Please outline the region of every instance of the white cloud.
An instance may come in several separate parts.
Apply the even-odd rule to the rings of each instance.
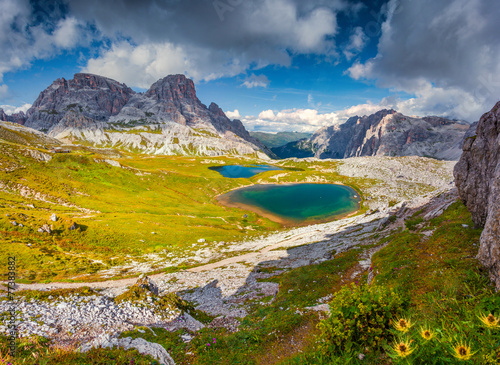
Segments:
[[[250,65],[237,62],[227,57],[224,52],[214,52],[207,49],[179,46],[169,43],[147,43],[139,45],[133,45],[128,42],[124,41],[113,45],[110,49],[103,50],[100,56],[89,60],[83,71],[109,77],[133,86],[148,88],[157,80],[171,74],[185,74],[196,81],[203,80],[207,81],[226,76],[231,77],[241,73]]]
[[[382,109],[393,108],[393,104],[389,103],[384,99],[381,103],[375,104],[368,102],[364,104],[361,104],[349,107],[337,113],[340,120],[344,121],[353,116],[359,116],[370,115],[375,113]]]
[[[265,88],[269,85],[269,81],[267,77],[265,75],[261,75],[255,76],[257,75],[253,74],[249,77],[247,77],[241,85],[246,87],[249,88],[261,87]]]
[[[343,52],[347,60],[351,60],[354,56],[361,52],[365,46],[368,38],[363,31],[362,27],[356,27],[350,37],[348,45],[345,48]]]
[[[308,96],[307,101],[309,105],[313,104],[314,102],[314,96],[313,98],[312,94],[308,94]]]
[[[359,63],[361,62],[355,62],[345,73],[349,74],[350,77],[356,80],[373,78],[372,71],[373,65],[373,61],[368,61],[364,64]]]
[[[230,119],[240,119],[241,117],[241,116],[238,110],[236,109],[233,111],[227,111],[225,112],[226,116]]]
[[[69,17],[61,20],[58,24],[57,27],[52,36],[54,45],[64,49],[68,49],[73,47],[78,44],[81,38],[80,23],[75,17]]]
[[[266,111],[262,111],[259,115],[258,118],[261,119],[273,120],[277,117],[276,116],[272,110],[264,110]]]
[[[101,50],[100,54],[88,62],[84,71],[94,72],[123,81],[132,86],[144,87],[152,81],[169,73],[184,73],[196,80],[211,80],[223,77],[230,77],[272,65],[290,66],[293,55],[299,54],[336,55],[334,38],[337,33],[337,15],[339,11],[348,11],[351,7],[344,1],[332,1],[314,0],[306,4],[293,0],[270,0],[231,2],[231,10],[224,13],[223,20],[218,16],[212,3],[193,0],[172,3],[168,1],[145,0],[138,3],[122,0],[111,3],[100,0],[75,0],[70,3],[71,14],[94,23],[101,32],[112,41],[110,48]],[[252,75],[241,84],[246,87],[267,87],[269,81],[264,75],[256,76]],[[123,37],[129,39],[125,43]]]
[[[29,0],[0,0],[0,83],[3,79],[3,75],[7,72],[28,66],[33,60],[49,58],[57,54],[63,49],[70,49],[76,47],[84,40],[81,23],[73,17],[62,18],[45,23],[33,24],[35,17],[32,13],[32,8]],[[0,85],[0,97],[8,96],[8,90],[6,85]]]
[[[0,98],[4,97],[8,95],[8,86],[6,84],[2,84],[1,86],[0,84]]]
[[[379,103],[367,102],[363,104],[354,105],[344,109],[329,113],[321,113],[315,109],[291,109],[278,111],[264,110],[257,116],[247,116],[239,118],[249,130],[266,132],[289,131],[308,132],[313,133],[325,126],[344,123],[349,118],[355,116],[360,117],[373,114],[383,109],[393,109],[409,116],[426,116],[431,115],[448,116],[448,109],[442,106],[455,99],[462,98],[462,109],[457,111],[465,115],[471,115],[480,111],[480,106],[468,95],[459,89],[449,90],[433,88],[430,84],[426,92],[418,94],[415,98],[401,99],[394,97],[383,98]]]
[[[320,102],[316,103],[314,102],[314,98],[312,94],[308,94],[307,101],[308,106],[312,109],[316,109],[320,107],[323,104]]]
[[[27,104],[27,103],[19,107],[8,105],[0,105],[0,108],[3,109],[6,114],[10,115],[12,114],[21,112],[21,111],[25,113],[31,106],[31,104]],[[1,91],[1,86],[0,89]]]
[[[469,121],[477,120],[482,114],[490,109],[500,97],[500,44],[497,39],[500,32],[500,8],[495,0],[422,0],[418,1],[404,0],[391,0],[387,9],[387,20],[382,26],[382,33],[378,46],[378,55],[364,63],[355,62],[347,72],[353,79],[376,80],[379,86],[412,94],[416,97],[406,101],[401,101],[398,105],[401,111],[414,111],[420,114],[434,114],[462,118]]]
[[[287,110],[278,111],[266,110],[261,112],[257,117],[253,116],[246,116],[241,119],[242,121],[249,130],[273,132],[282,131],[314,132],[324,126],[335,124],[341,122],[337,114],[337,113],[320,114],[316,109],[289,109]]]

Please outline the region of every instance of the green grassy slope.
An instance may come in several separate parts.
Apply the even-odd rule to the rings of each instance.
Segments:
[[[338,161],[283,161],[278,164],[286,170],[264,172],[249,179],[227,179],[208,167],[221,164],[250,164],[263,162],[249,158],[224,157],[210,158],[178,156],[151,156],[78,146],[67,147],[72,151],[66,154],[49,154],[47,150],[31,148],[8,141],[0,141],[2,152],[0,156],[0,261],[15,253],[18,258],[18,276],[21,282],[72,280],[99,280],[101,270],[117,269],[105,275],[113,277],[130,275],[126,266],[149,262],[149,272],[177,269],[168,267],[168,258],[186,257],[183,267],[195,264],[186,260],[190,252],[216,243],[242,240],[285,228],[252,212],[221,206],[215,197],[232,189],[256,183],[308,182],[312,181],[344,183],[354,187],[362,197],[366,189],[385,182],[372,179],[341,176],[336,171]],[[417,183],[407,183],[402,191],[431,192],[430,188]],[[36,232],[45,224],[51,227],[52,234]],[[34,151],[53,157],[49,162],[42,161]],[[54,213],[60,218],[56,223],[48,218]],[[6,268],[1,268],[0,274],[6,274]],[[198,239],[205,239],[204,243],[198,243]]]

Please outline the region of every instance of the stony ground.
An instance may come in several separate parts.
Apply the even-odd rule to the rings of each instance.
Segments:
[[[421,160],[410,158],[405,164],[397,160],[370,158],[354,158],[343,161],[339,169],[343,175],[382,179],[384,184],[371,187],[365,193],[369,196],[378,194],[388,199],[374,199],[370,205],[371,210],[363,214],[327,223],[296,228],[241,242],[220,243],[197,250],[188,257],[171,258],[167,264],[174,266],[186,261],[197,262],[199,266],[186,270],[165,274],[151,275],[161,295],[173,292],[215,318],[212,324],[236,330],[239,318],[246,316],[249,303],[266,303],[265,299],[275,295],[280,290],[277,283],[257,281],[293,268],[319,263],[332,258],[334,254],[359,246],[374,243],[373,234],[382,234],[405,224],[402,220],[425,205],[429,217],[437,215],[453,202],[457,196],[451,185],[453,163],[429,164],[428,170],[422,172]],[[85,286],[101,290],[98,294],[84,297],[75,295],[64,298],[55,298],[45,302],[20,300],[17,306],[20,336],[36,334],[63,340],[74,334],[78,334],[79,343],[87,347],[101,345],[122,332],[138,326],[158,326],[170,329],[185,328],[193,332],[204,326],[188,314],[175,309],[160,315],[151,299],[136,303],[116,303],[112,300],[136,282],[136,278],[90,283],[19,284],[18,289],[48,290],[62,288],[75,288]],[[409,192],[413,199],[407,200],[409,193],[401,188],[405,181],[432,186],[435,191],[427,193]],[[365,258],[359,263],[358,272],[365,270],[370,266],[370,257],[373,252],[367,252]],[[10,305],[7,301],[0,301],[0,313],[5,313]],[[394,200],[399,203],[389,206],[386,200]],[[7,328],[0,325],[0,332],[6,332]],[[149,266],[145,265],[141,268],[146,271]]]

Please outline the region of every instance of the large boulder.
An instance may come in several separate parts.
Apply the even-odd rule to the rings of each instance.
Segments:
[[[115,347],[122,348],[125,350],[132,349],[137,349],[139,353],[152,356],[154,358],[162,365],[175,365],[175,362],[163,346],[157,343],[149,342],[141,338],[134,339],[130,337],[120,338],[112,337],[109,335],[103,335],[96,338],[90,342],[81,346],[78,351],[83,353],[89,351],[93,348],[111,348]]]
[[[462,155],[455,168],[454,174],[460,197],[472,214],[472,218],[476,225],[484,227],[481,237],[480,249],[477,257],[489,270],[491,279],[495,283],[497,291],[500,290],[500,102],[498,102],[491,111],[483,115],[478,123],[476,135],[468,137],[464,142]]]

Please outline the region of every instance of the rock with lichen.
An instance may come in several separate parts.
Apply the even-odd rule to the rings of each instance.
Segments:
[[[477,134],[466,139],[463,146],[463,153],[455,168],[454,173],[458,190],[460,197],[472,214],[472,218],[476,225],[484,227],[481,237],[478,258],[480,262],[488,268],[492,280],[496,285],[496,289],[500,291],[500,101],[490,111],[482,116],[477,126]]]

